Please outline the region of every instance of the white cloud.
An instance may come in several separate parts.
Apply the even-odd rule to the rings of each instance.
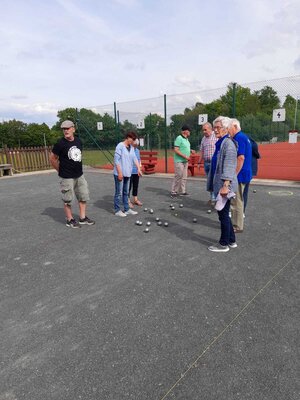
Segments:
[[[0,68],[1,90],[0,110],[2,115],[23,116],[26,121],[45,117],[46,122],[55,120],[58,109],[74,105],[88,107],[93,104],[110,104],[126,100],[139,98],[146,99],[163,94],[190,92],[190,95],[184,95],[182,104],[175,99],[174,107],[194,104],[201,90],[200,100],[208,101],[222,92],[211,88],[225,88],[230,81],[249,82],[294,74],[300,70],[300,25],[297,20],[300,13],[300,0],[254,0],[247,3],[243,0],[226,1],[226,9],[222,10],[220,24],[220,0],[203,1],[199,12],[199,0],[186,0],[185,4],[167,0],[163,2],[142,0],[112,0],[108,2],[73,0],[58,0],[46,2],[16,0],[12,1],[5,0],[1,5],[2,17],[0,32],[0,43],[1,61]],[[163,107],[160,97],[157,105],[147,100],[142,100],[130,105],[130,112],[161,111]]]

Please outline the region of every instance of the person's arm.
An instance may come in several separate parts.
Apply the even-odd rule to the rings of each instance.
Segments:
[[[118,152],[121,151],[117,146],[114,157],[114,162],[116,169],[118,173],[118,180],[121,181],[123,180],[123,176],[120,161],[121,163],[121,153]]]
[[[52,152],[51,152],[49,160],[53,168],[58,172],[59,172],[59,159],[57,155]]]
[[[142,172],[141,168],[142,166],[140,162],[139,162],[137,158],[134,160],[134,162],[136,166],[138,171],[138,175],[141,176],[142,176]]]
[[[224,180],[223,182],[223,186],[221,188],[219,192],[221,196],[227,196],[227,195],[229,192],[230,180]]]
[[[245,156],[241,154],[242,155],[238,155],[237,158],[237,163],[236,174],[238,175],[242,168],[244,163],[245,157]]]
[[[175,146],[174,149],[174,151],[175,153],[188,161],[190,160],[190,158],[182,153],[180,152],[179,147]]]

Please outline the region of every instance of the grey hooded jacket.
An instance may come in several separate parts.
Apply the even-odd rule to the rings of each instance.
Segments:
[[[236,172],[237,162],[237,147],[235,143],[232,139],[228,137],[223,140],[217,159],[217,163],[215,173],[213,177],[210,169],[207,181],[207,190],[210,192],[214,192],[215,196],[217,196],[225,180],[230,180],[230,187],[231,191],[236,192],[238,185]]]

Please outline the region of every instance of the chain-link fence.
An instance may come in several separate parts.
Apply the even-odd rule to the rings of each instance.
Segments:
[[[83,110],[92,112],[95,118],[86,118],[81,109],[79,113],[78,124],[80,134],[90,138],[86,141],[90,146],[113,151],[116,144],[121,141],[125,132],[131,130],[135,130],[142,139],[142,148],[159,150],[161,156],[165,156],[172,149],[175,138],[180,132],[182,124],[188,124],[192,130],[190,139],[192,148],[197,149],[202,136],[199,115],[207,116],[208,122],[212,122],[217,116],[221,115],[238,118],[241,122],[242,130],[258,142],[288,141],[290,131],[300,129],[300,76],[290,77],[244,84],[232,83],[226,87],[171,95],[160,96],[156,98],[116,103],[108,105],[91,107]],[[285,119],[274,123],[273,116],[275,109],[285,109]]]

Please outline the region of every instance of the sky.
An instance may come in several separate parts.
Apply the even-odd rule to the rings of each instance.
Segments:
[[[90,108],[96,106],[118,104],[126,101],[152,98],[179,93],[193,92],[225,87],[231,82],[244,83],[300,75],[300,0],[187,0],[183,1],[169,0],[0,0],[1,10],[0,41],[0,121],[14,119],[30,122],[46,123],[51,127],[57,120],[57,111],[67,107]]]

